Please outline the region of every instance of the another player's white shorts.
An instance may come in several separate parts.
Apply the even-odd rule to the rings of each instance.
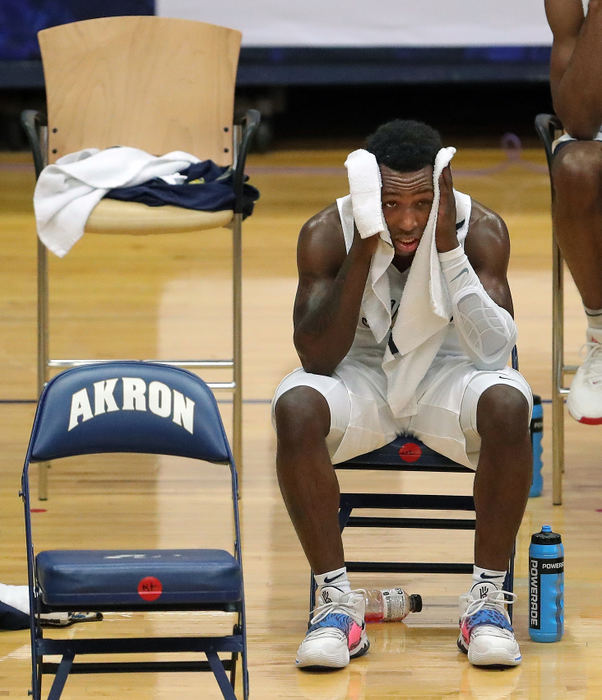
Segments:
[[[285,377],[277,388],[272,405],[272,420],[276,401],[288,390],[297,386],[310,386],[324,396],[330,409],[331,425],[326,441],[333,463],[339,463],[383,446],[400,434],[411,434],[432,449],[472,469],[477,467],[481,441],[477,429],[477,404],[482,393],[491,386],[501,384],[514,387],[524,395],[529,405],[529,421],[533,405],[532,391],[522,375],[509,367],[496,371],[478,371],[465,357],[450,357],[436,363],[419,386],[417,415],[396,420],[387,404],[382,382],[374,382],[372,373],[366,373],[362,382],[362,395],[358,395],[357,388],[351,392],[340,377],[313,374],[297,369]]]

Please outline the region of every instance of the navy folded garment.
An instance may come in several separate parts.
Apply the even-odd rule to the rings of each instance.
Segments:
[[[45,627],[66,627],[76,623],[90,621],[99,621],[103,619],[102,613],[98,612],[57,612],[42,614],[40,618],[40,624]],[[28,614],[0,600],[0,630],[7,630],[12,631],[30,628],[30,619]]]
[[[0,602],[0,629],[5,630],[16,630],[30,628],[29,615],[1,601]]]
[[[231,167],[219,166],[209,159],[183,169],[180,174],[186,177],[186,182],[175,185],[169,184],[160,178],[154,178],[137,186],[113,188],[104,196],[124,201],[135,201],[151,206],[171,205],[203,211],[215,211],[233,209],[235,198],[233,187],[233,172]],[[243,219],[253,212],[254,203],[259,197],[259,191],[247,183],[248,178],[246,175],[243,187]]]

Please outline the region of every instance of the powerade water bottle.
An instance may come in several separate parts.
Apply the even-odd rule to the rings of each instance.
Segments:
[[[552,532],[550,525],[543,525],[541,532],[532,535],[529,551],[529,633],[532,640],[539,642],[552,642],[560,640],[563,634],[564,624],[564,552],[560,534]]]
[[[543,486],[542,467],[542,446],[543,424],[543,410],[540,396],[534,394],[533,399],[534,403],[530,427],[533,457],[533,468],[532,483],[530,488],[529,497],[537,497],[541,495]]]

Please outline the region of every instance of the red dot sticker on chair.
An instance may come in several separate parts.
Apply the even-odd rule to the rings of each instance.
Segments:
[[[138,586],[138,593],[143,600],[150,602],[157,600],[162,593],[162,585],[160,580],[152,576],[148,576],[140,579]]]
[[[412,463],[417,461],[421,457],[422,453],[421,447],[417,444],[412,442],[406,442],[400,447],[399,452],[399,457],[405,462]]]

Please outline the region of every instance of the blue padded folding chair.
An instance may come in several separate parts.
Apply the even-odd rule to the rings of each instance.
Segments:
[[[40,397],[22,474],[22,495],[24,502],[31,621],[32,690],[33,700],[40,700],[42,674],[55,674],[48,700],[58,700],[70,673],[140,672],[145,671],[212,671],[225,699],[236,700],[234,689],[237,661],[241,658],[243,697],[248,698],[245,612],[238,505],[238,488],[236,468],[213,393],[199,377],[183,369],[163,364],[129,361],[117,361],[76,367],[59,374],[46,385]],[[78,455],[115,452],[175,455],[228,466],[230,473],[234,545],[231,553],[221,549],[153,549],[109,550],[79,549],[35,551],[30,511],[29,463]],[[49,639],[44,636],[39,614],[55,611],[222,611],[236,614],[231,635],[207,636],[83,639]],[[172,657],[169,661],[74,663],[75,655],[134,653],[205,653],[207,660],[185,660]],[[46,663],[44,657],[50,655],[61,656],[60,663]]]
[[[377,493],[356,492],[350,493],[342,492],[340,496],[339,523],[341,533],[346,527],[357,528],[437,529],[448,530],[475,530],[475,517],[465,518],[435,517],[356,516],[351,514],[355,509],[367,509],[429,511],[461,511],[475,513],[474,496],[456,495]],[[334,465],[336,470],[401,471],[461,473],[474,474],[473,470],[455,462],[434,451],[412,436],[400,435],[392,442],[374,451]],[[415,573],[472,574],[473,562],[405,562],[345,561],[348,572],[377,573]],[[510,559],[504,589],[512,593],[514,576],[514,554]],[[310,586],[310,616],[315,604],[316,585],[311,571]],[[515,347],[512,353],[512,367],[518,370],[518,355]],[[512,609],[509,605],[509,614],[512,619]]]

